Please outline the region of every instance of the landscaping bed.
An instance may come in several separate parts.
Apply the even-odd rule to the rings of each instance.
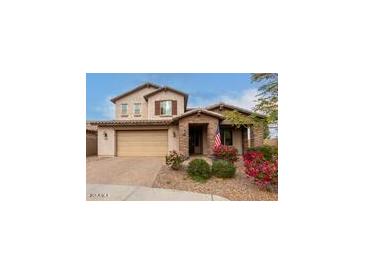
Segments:
[[[182,190],[217,195],[224,197],[230,200],[262,201],[278,201],[277,185],[272,186],[270,191],[261,189],[255,184],[253,179],[244,174],[243,168],[238,168],[237,169],[235,177],[223,179],[215,177],[212,177],[204,182],[199,182],[192,180],[184,169],[178,170],[174,170],[165,165],[164,165],[159,172],[154,182],[153,187],[158,188],[162,188]],[[236,164],[237,167],[241,167],[243,164],[241,159]]]

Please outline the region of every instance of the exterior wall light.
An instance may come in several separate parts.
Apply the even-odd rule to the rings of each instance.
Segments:
[[[103,133],[104,137],[105,140],[109,139],[108,138],[107,132],[104,131]]]

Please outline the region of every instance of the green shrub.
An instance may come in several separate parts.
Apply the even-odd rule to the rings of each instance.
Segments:
[[[256,147],[250,148],[248,149],[249,153],[250,151],[254,151],[261,152],[263,155],[265,160],[272,161],[270,160],[277,159],[278,155],[278,148],[274,146],[269,146],[265,145],[263,146]]]
[[[190,177],[195,180],[201,182],[206,180],[210,178],[211,176],[211,170],[210,166],[205,160],[201,159],[194,159],[189,163],[187,171]]]
[[[234,177],[236,171],[236,167],[230,162],[223,160],[216,160],[218,161],[214,161],[212,167],[212,174],[217,177],[222,178],[230,178]]]
[[[181,163],[185,160],[185,156],[184,155],[179,153],[175,151],[171,151],[168,153],[170,154],[165,157],[166,161],[166,165],[167,165],[172,168],[172,169],[177,170],[181,168]]]

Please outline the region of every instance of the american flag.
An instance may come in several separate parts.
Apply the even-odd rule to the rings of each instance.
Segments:
[[[219,126],[217,126],[217,128],[215,138],[215,142],[214,147],[217,148],[221,146],[221,140]]]

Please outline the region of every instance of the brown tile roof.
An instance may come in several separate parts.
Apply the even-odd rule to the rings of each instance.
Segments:
[[[177,121],[182,118],[185,117],[195,114],[199,114],[200,113],[215,117],[222,120],[224,119],[224,116],[218,113],[207,110],[203,108],[197,108],[192,110],[191,110],[184,113],[180,115],[173,118],[173,121]]]
[[[156,84],[148,82],[145,83],[140,85],[136,87],[131,90],[117,96],[111,99],[112,102],[114,103],[121,98],[122,98],[139,90],[146,87],[152,87],[157,89],[161,87],[160,86]]]
[[[134,126],[134,125],[138,126],[142,126],[147,125],[145,126],[154,125],[168,125],[171,123],[171,119],[167,119],[169,120],[113,120],[99,121],[95,121],[89,122],[93,125],[102,126]]]
[[[97,129],[97,126],[95,125],[91,125],[90,122],[87,122],[86,125],[86,130],[89,131],[95,131],[96,133]]]
[[[267,117],[263,114],[257,113],[243,108],[232,105],[227,104],[223,102],[222,102],[212,105],[206,107],[205,109],[210,110],[219,107],[224,107],[229,109],[236,110],[243,113],[249,114],[253,114],[257,116],[258,117],[264,118]]]

